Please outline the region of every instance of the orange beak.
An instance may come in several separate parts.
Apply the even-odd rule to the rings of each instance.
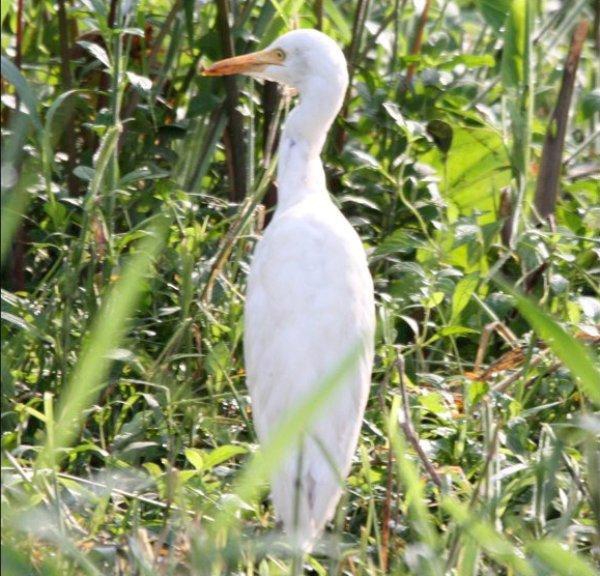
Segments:
[[[281,59],[276,50],[267,50],[234,57],[222,60],[215,63],[211,66],[201,71],[202,75],[207,76],[223,76],[237,74],[249,74],[253,72],[259,72],[269,65],[281,65]]]

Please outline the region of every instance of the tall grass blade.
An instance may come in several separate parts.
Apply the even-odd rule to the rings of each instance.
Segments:
[[[59,399],[53,446],[47,442],[44,452],[40,455],[39,464],[43,466],[53,466],[56,462],[57,451],[69,447],[77,435],[84,416],[84,412],[94,401],[101,390],[111,363],[109,356],[110,351],[117,347],[124,335],[131,315],[141,294],[142,280],[148,273],[154,259],[158,254],[164,242],[168,224],[167,217],[160,215],[153,227],[148,230],[148,236],[139,243],[136,250],[125,267],[122,275],[113,287],[100,309],[89,332],[89,338],[85,344],[78,363]]]
[[[513,546],[507,539],[479,517],[469,511],[467,507],[451,497],[447,497],[442,500],[442,507],[471,539],[475,540],[486,553],[497,562],[522,576],[537,576],[536,571],[528,561],[524,559],[522,553]]]
[[[572,551],[564,548],[561,542],[547,538],[542,540],[532,542],[526,545],[526,551],[533,556],[537,558],[544,564],[557,576],[597,576],[598,572],[584,558]]]
[[[502,287],[515,298],[517,308],[535,331],[548,345],[556,355],[571,371],[577,379],[582,393],[595,404],[600,406],[600,371],[597,364],[583,345],[570,335],[551,317],[530,300],[504,282],[497,280]]]

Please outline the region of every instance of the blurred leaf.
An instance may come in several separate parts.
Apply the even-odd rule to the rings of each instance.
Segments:
[[[445,155],[451,148],[453,136],[453,129],[448,123],[440,120],[432,120],[427,125],[427,131],[434,141],[436,145]]]
[[[3,23],[5,18],[8,13],[10,8],[13,4],[13,3],[8,0],[2,0],[1,4],[0,13],[0,24],[2,24]]]
[[[204,466],[203,456],[202,451],[194,448],[186,448],[184,452],[186,458],[192,465],[196,470],[202,470]]]
[[[594,114],[600,113],[600,87],[584,95],[581,101],[581,107],[584,117],[587,119],[591,118]]]
[[[138,90],[145,95],[149,94],[152,88],[152,82],[148,77],[142,76],[128,70],[127,74],[127,78],[134,88]]]
[[[383,106],[385,110],[395,122],[402,130],[407,131],[407,127],[406,122],[400,110],[398,105],[394,102],[386,101]]]
[[[516,574],[527,576],[536,576],[536,572],[528,561],[524,559],[522,553],[509,542],[506,537],[499,533],[482,519],[482,515],[472,513],[465,505],[450,497],[445,497],[442,502],[443,508],[469,537],[474,540],[497,562],[502,566],[509,568]]]
[[[471,297],[479,282],[479,274],[470,274],[459,281],[455,287],[452,299],[452,303],[451,320],[454,321],[459,318],[460,314],[470,301]]]
[[[243,446],[235,445],[224,445],[205,453],[203,466],[204,470],[209,470],[236,456],[247,453],[247,451]]]
[[[336,32],[340,34],[340,40],[343,44],[347,44],[351,41],[352,32],[346,18],[333,0],[324,0],[323,4],[325,13],[331,21]]]
[[[0,58],[0,71],[3,78],[8,82],[14,86],[20,98],[27,109],[30,118],[36,129],[42,130],[42,124],[39,115],[39,106],[38,99],[27,81],[18,69],[9,59],[2,55]]]
[[[488,25],[490,25],[498,33],[504,25],[511,5],[511,0],[478,0],[477,3]]]
[[[511,287],[506,282],[497,280],[503,288],[516,299],[516,306],[540,338],[544,340],[556,355],[572,372],[579,380],[581,391],[595,404],[600,406],[600,373],[596,364],[584,346],[569,334],[546,313],[530,300]]]
[[[553,539],[546,538],[544,539],[530,542],[526,547],[527,551],[539,559],[558,576],[597,576],[597,572],[594,567],[585,560],[581,556],[570,550],[564,548],[561,542]]]
[[[485,213],[480,224],[496,220],[495,209],[500,189],[510,182],[511,175],[509,159],[501,135],[487,127],[476,128],[454,127],[453,132],[452,147],[446,155],[436,149],[422,155],[422,161],[436,168],[441,179],[440,191],[459,208],[462,214],[469,215],[475,210]],[[444,158],[447,158],[445,167]]]
[[[443,62],[438,65],[438,69],[444,70],[447,69],[451,69],[461,64],[469,68],[474,68],[486,66],[494,66],[496,62],[493,56],[489,54],[476,55],[472,54],[464,54],[455,56],[446,61]]]
[[[94,43],[82,40],[79,40],[77,43],[85,49],[108,69],[112,68],[111,67],[110,60],[107,53],[105,49],[99,45]]]

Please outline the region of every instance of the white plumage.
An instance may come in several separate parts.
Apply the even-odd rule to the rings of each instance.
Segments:
[[[285,530],[303,548],[310,548],[328,520],[333,516],[356,446],[370,386],[375,322],[372,280],[360,238],[329,197],[320,156],[327,132],[342,104],[348,80],[345,59],[337,45],[325,35],[313,30],[297,30],[282,36],[264,51],[219,62],[204,72],[209,75],[243,73],[293,86],[299,92],[300,102],[288,117],[281,137],[278,171],[278,203],[274,216],[254,254],[249,275],[245,314],[245,356],[248,386],[252,400],[254,421],[260,441],[266,443],[277,426],[359,346],[360,354],[357,366],[335,390],[325,409],[306,429],[301,444],[293,448],[272,478],[272,496],[277,516],[282,520]]]

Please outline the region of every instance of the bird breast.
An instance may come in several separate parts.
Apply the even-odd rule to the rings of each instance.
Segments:
[[[310,196],[275,217],[257,248],[251,267],[247,293],[245,323],[245,348],[248,383],[258,420],[269,420],[269,424],[257,421],[258,434],[271,427],[271,416],[275,421],[282,414],[281,406],[291,408],[331,372],[359,342],[365,342],[363,356],[371,358],[374,326],[373,287],[363,247],[356,233],[328,197]],[[358,384],[349,391],[358,406],[366,396],[370,382],[370,367],[368,381],[365,385]],[[280,409],[264,418],[260,412],[271,402],[270,396],[276,390]]]

